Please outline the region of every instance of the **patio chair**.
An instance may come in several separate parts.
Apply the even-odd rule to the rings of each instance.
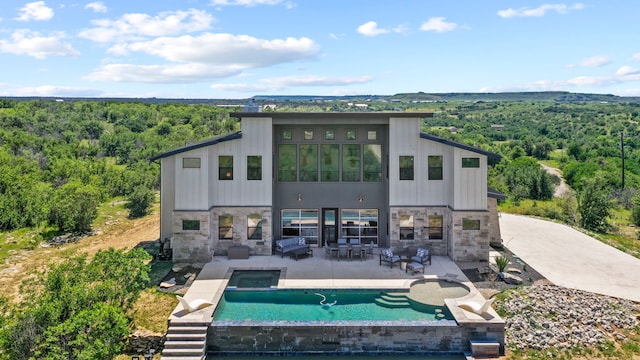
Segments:
[[[428,262],[430,266],[431,264],[431,256],[429,250],[425,248],[418,248],[415,255],[411,257],[411,261],[414,262],[421,263],[419,264],[424,265]]]
[[[495,298],[492,298],[488,300],[481,304],[474,301],[468,301],[459,303],[458,306],[459,307],[465,310],[472,312],[476,314],[481,315],[485,314],[487,312],[491,305],[495,300]]]
[[[365,256],[367,255],[371,255],[373,258],[373,252],[375,244],[372,240],[365,248]]]
[[[348,259],[349,255],[349,249],[347,245],[339,245],[338,248],[338,262],[340,258],[343,257]]]
[[[363,246],[358,243],[359,244],[353,244],[351,247],[351,257],[357,257],[361,260],[365,260],[365,252]]]
[[[207,307],[213,305],[213,303],[207,301],[202,299],[196,299],[189,302],[185,299],[182,297],[178,295],[176,295],[176,297],[179,301],[183,308],[188,313],[190,313]]]
[[[396,255],[394,255],[392,249],[390,248],[385,248],[387,249],[383,249],[380,255],[380,264],[381,266],[383,261],[389,263],[391,268],[392,268],[394,263],[400,263],[400,256]]]

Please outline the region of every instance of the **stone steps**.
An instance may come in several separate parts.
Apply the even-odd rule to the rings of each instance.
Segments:
[[[374,299],[375,303],[380,306],[390,308],[406,308],[412,306],[408,299],[406,295],[402,294],[385,293],[378,297]]]
[[[167,360],[203,360],[206,356],[206,340],[208,324],[172,322],[168,328],[162,354],[162,359]]]

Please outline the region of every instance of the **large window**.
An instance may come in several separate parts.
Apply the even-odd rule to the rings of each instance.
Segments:
[[[361,161],[360,150],[361,148],[359,144],[352,145],[343,145],[343,152],[342,175],[342,182],[356,182],[360,181],[361,165],[360,167]]]
[[[400,215],[400,240],[414,239],[414,219],[413,215]]]
[[[477,157],[473,157],[471,158],[462,158],[462,168],[479,168],[480,166],[480,159]]]
[[[218,219],[219,220],[218,229],[219,240],[233,240],[233,215],[220,215]]]
[[[262,180],[262,156],[247,156],[247,180]]]
[[[443,215],[430,215],[428,218],[428,235],[429,239],[443,239]]]
[[[334,182],[339,181],[339,145],[335,144],[322,144],[321,147],[321,181]]]
[[[443,156],[428,156],[428,180],[443,180]]]
[[[343,209],[341,212],[341,237],[349,240],[358,239],[363,244],[367,244],[371,242],[378,243],[378,209]]]
[[[297,146],[293,144],[281,144],[278,148],[278,181],[285,182],[295,182],[297,179]]]
[[[300,145],[300,182],[314,182],[318,181],[318,145],[314,144],[307,144],[303,145]]]
[[[247,238],[251,240],[262,240],[262,216],[259,214],[252,214],[247,216]]]
[[[233,156],[228,156],[224,155],[226,156],[219,156],[219,180],[233,180]]]
[[[399,156],[399,172],[400,170],[399,179],[402,180],[414,180],[414,156]]]
[[[301,236],[305,238],[306,242],[310,244],[318,244],[318,225],[319,223],[318,210],[310,209],[288,209],[286,210],[282,210],[281,215],[282,237],[285,238]]]
[[[382,177],[382,154],[381,145],[377,144],[364,144],[363,167],[363,180],[366,182],[377,182],[381,181]]]

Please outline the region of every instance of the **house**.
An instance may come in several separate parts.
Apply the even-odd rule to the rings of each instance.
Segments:
[[[159,154],[152,159],[161,163],[161,239],[169,239],[175,261],[209,262],[212,253],[226,255],[230,247],[241,245],[248,247],[251,255],[273,255],[277,239],[301,236],[314,247],[323,247],[336,242],[338,238],[357,239],[366,244],[373,242],[379,247],[403,248],[409,246],[426,246],[436,255],[445,255],[456,261],[489,261],[489,243],[500,240],[496,201],[502,194],[487,191],[487,159],[500,159],[497,154],[420,132],[421,124],[434,114],[414,112],[303,113],[293,112],[238,112],[230,115],[240,119],[241,131],[226,134]]]

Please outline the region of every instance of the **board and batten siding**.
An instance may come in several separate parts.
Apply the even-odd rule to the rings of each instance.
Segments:
[[[173,234],[172,223],[173,219],[172,215],[175,207],[175,175],[176,171],[174,158],[161,158],[161,180],[160,185],[161,189],[160,206],[161,217],[160,232],[160,237],[162,240],[171,238]]]
[[[415,164],[420,161],[419,151],[418,151],[420,139],[420,118],[390,118],[389,125],[389,206],[410,206],[419,204],[418,198],[419,188],[419,174],[415,170]],[[399,156],[414,156],[414,180],[399,180]]]
[[[419,143],[417,160],[415,164],[416,177],[419,191],[416,196],[419,203],[431,206],[447,206],[453,203],[453,192],[454,162],[453,147],[440,143],[428,140],[422,139]],[[429,170],[428,165],[428,160],[429,156],[442,156],[443,161],[442,168],[442,180],[429,180],[428,175]]]
[[[181,153],[168,159],[174,160],[175,172],[175,210],[208,210],[207,198],[208,190],[208,166],[209,162],[208,160],[209,154],[205,148],[201,148]],[[183,158],[200,158],[201,168],[183,168]]]
[[[210,181],[209,203],[210,207],[230,206],[272,206],[272,126],[270,118],[242,118],[242,138],[217,144],[209,147]],[[247,180],[247,156],[262,156],[262,180]],[[219,156],[233,155],[233,180],[219,180]]]
[[[454,148],[455,167],[454,168],[454,201],[453,206],[454,210],[487,210],[487,157],[483,155],[462,149]],[[462,168],[462,158],[479,158],[480,165],[479,168]]]

